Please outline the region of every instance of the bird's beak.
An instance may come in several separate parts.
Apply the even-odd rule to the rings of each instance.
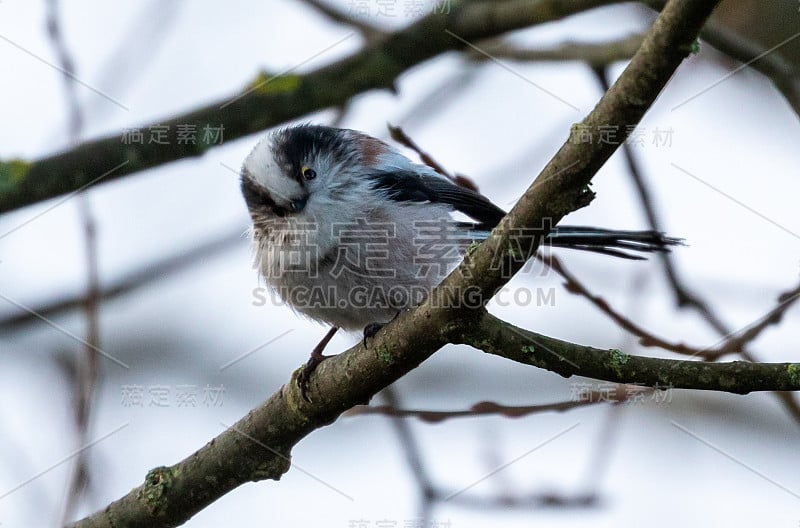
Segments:
[[[293,212],[298,213],[302,211],[305,207],[309,197],[305,196],[303,197],[294,199],[290,201],[290,205]]]

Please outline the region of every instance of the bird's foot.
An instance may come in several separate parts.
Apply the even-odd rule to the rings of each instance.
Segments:
[[[401,311],[397,311],[392,319],[388,322],[384,323],[376,322],[370,323],[364,327],[363,332],[363,346],[368,349],[367,343],[367,339],[373,337],[384,327],[388,324],[396,319],[399,315]]]
[[[313,349],[309,358],[305,365],[297,377],[297,384],[304,399],[309,402],[311,401],[308,396],[308,392],[311,375],[322,362],[332,356],[326,356],[321,354],[335,333],[338,331],[338,327],[332,327],[321,341]]]
[[[363,330],[363,344],[365,348],[368,348],[367,339],[375,336],[387,323],[374,322],[365,326]]]
[[[297,383],[302,396],[307,402],[311,401],[308,396],[308,392],[310,380],[312,374],[322,362],[330,357],[319,353],[316,354],[312,352],[312,353],[308,360],[300,372],[297,378]]]

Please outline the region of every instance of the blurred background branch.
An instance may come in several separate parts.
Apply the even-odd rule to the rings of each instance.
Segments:
[[[435,512],[451,512],[449,508],[465,508],[476,515],[475,522],[480,522],[479,512],[492,509],[497,516],[502,509],[542,510],[592,509],[590,514],[604,517],[616,512],[621,505],[652,505],[646,500],[625,496],[626,500],[605,501],[606,494],[614,499],[635,483],[620,481],[616,474],[604,487],[602,480],[610,472],[612,448],[629,458],[635,450],[622,449],[626,440],[631,440],[634,429],[621,429],[619,416],[633,413],[643,394],[655,402],[671,399],[673,389],[680,386],[738,393],[754,390],[783,390],[797,389],[799,372],[793,358],[778,358],[785,362],[752,364],[675,361],[637,356],[637,346],[656,345],[665,350],[714,361],[726,354],[741,352],[740,357],[753,363],[760,359],[750,350],[757,338],[765,341],[764,353],[773,356],[787,351],[774,343],[777,332],[764,331],[797,314],[788,312],[799,292],[797,287],[779,297],[777,303],[772,304],[773,295],[763,285],[772,275],[767,263],[748,271],[760,287],[756,298],[769,306],[752,306],[754,312],[767,314],[735,333],[724,319],[739,321],[740,315],[726,297],[729,289],[736,292],[739,300],[746,295],[738,289],[743,285],[735,280],[715,296],[710,295],[713,281],[703,275],[697,262],[691,268],[693,285],[678,270],[678,262],[687,268],[686,254],[662,255],[666,283],[680,308],[692,308],[722,339],[708,349],[681,342],[706,342],[709,336],[697,333],[679,314],[648,313],[646,280],[631,289],[630,297],[639,301],[635,309],[621,310],[617,273],[627,279],[628,267],[613,272],[600,260],[589,271],[582,270],[580,257],[569,259],[570,269],[579,268],[579,273],[572,273],[559,261],[568,290],[587,299],[617,323],[594,325],[606,332],[587,332],[592,325],[592,310],[570,307],[570,301],[559,298],[559,319],[563,324],[550,328],[548,310],[525,311],[512,317],[483,316],[468,321],[471,333],[446,337],[426,335],[412,343],[435,348],[446,341],[462,342],[526,364],[534,364],[562,374],[595,375],[597,379],[570,381],[570,402],[558,396],[567,382],[538,369],[519,369],[517,365],[501,361],[497,372],[474,366],[490,354],[453,355],[448,362],[446,353],[436,355],[433,375],[425,369],[417,369],[381,392],[383,406],[357,406],[346,414],[377,414],[391,424],[391,433],[398,439],[399,450],[390,442],[387,449],[379,436],[358,436],[365,430],[344,428],[366,427],[382,419],[358,420],[313,434],[294,449],[294,459],[298,465],[312,464],[311,459],[339,478],[346,479],[340,460],[369,460],[369,449],[380,450],[381,483],[399,477],[389,471],[393,455],[400,458],[400,471],[409,474],[420,515],[414,526],[438,527]],[[218,146],[222,143],[213,140],[198,141],[197,144],[174,142],[169,146],[131,142],[131,133],[153,127],[193,125],[201,130],[206,126],[219,127],[227,142],[309,114],[310,112],[329,109],[309,119],[329,122],[337,126],[380,129],[389,117],[376,102],[385,96],[399,113],[390,120],[403,125],[389,132],[402,145],[414,151],[427,163],[440,171],[465,178],[444,168],[467,164],[470,174],[482,174],[481,187],[498,183],[500,196],[518,174],[534,174],[557,146],[550,139],[563,138],[575,116],[564,111],[562,122],[542,120],[548,105],[537,102],[532,112],[529,99],[515,99],[507,86],[491,84],[491,98],[486,94],[475,100],[468,99],[478,93],[497,64],[487,59],[487,53],[508,70],[504,62],[513,61],[515,76],[536,86],[539,74],[548,68],[555,69],[551,62],[578,62],[588,65],[607,93],[615,71],[635,53],[644,35],[641,27],[630,28],[623,22],[636,20],[651,21],[653,13],[632,5],[612,6],[616,1],[561,2],[555,1],[514,0],[495,4],[494,2],[449,2],[402,28],[391,25],[392,18],[360,15],[358,2],[325,2],[324,0],[302,0],[297,2],[297,10],[307,18],[317,18],[315,30],[324,23],[335,26],[327,50],[347,41],[354,35],[362,47],[352,56],[306,72],[295,73],[296,66],[286,70],[270,66],[235,94],[208,104],[208,92],[205,89],[198,100],[196,87],[192,87],[195,103],[153,105],[143,117],[136,117],[144,125],[109,134],[108,126],[100,139],[81,144],[71,140],[64,153],[14,157],[4,152],[4,161],[0,161],[0,212],[6,212],[66,193],[80,192],[89,186],[182,159],[213,153],[214,156],[230,156],[225,167],[234,167],[242,155]],[[280,337],[289,331],[278,309],[262,314],[254,322],[238,311],[225,319],[225,312],[231,308],[219,299],[209,297],[203,289],[215,284],[224,293],[252,288],[251,282],[232,285],[228,282],[234,274],[210,274],[208,264],[212,258],[226,253],[237,260],[235,266],[244,261],[244,224],[238,218],[230,230],[222,230],[217,237],[208,237],[207,228],[197,228],[203,237],[182,235],[177,241],[167,238],[179,225],[201,225],[201,217],[212,217],[216,208],[225,209],[212,189],[205,195],[198,190],[208,183],[201,175],[208,171],[202,160],[193,160],[191,182],[182,181],[179,192],[166,181],[173,174],[159,173],[159,190],[144,198],[126,194],[125,200],[136,203],[135,217],[129,213],[124,222],[142,221],[159,207],[169,207],[174,214],[168,229],[166,223],[146,235],[162,241],[160,254],[151,251],[132,259],[119,249],[131,242],[115,233],[106,236],[114,241],[113,249],[99,252],[95,221],[101,226],[111,224],[101,213],[95,218],[85,209],[79,209],[78,223],[84,236],[87,260],[80,276],[89,278],[89,289],[65,292],[54,287],[51,292],[37,282],[32,290],[46,295],[37,295],[33,311],[17,310],[0,315],[0,330],[6,336],[13,336],[10,356],[23,361],[31,358],[43,385],[49,384],[41,356],[53,356],[69,391],[75,391],[75,412],[64,429],[78,432],[77,459],[66,458],[76,469],[67,475],[53,475],[60,489],[68,482],[61,518],[85,515],[141,479],[141,468],[163,463],[164,457],[180,457],[212,434],[199,425],[202,432],[189,432],[185,420],[139,420],[139,433],[127,447],[107,454],[109,459],[102,465],[87,466],[88,448],[100,439],[90,439],[89,412],[100,413],[94,420],[107,420],[131,412],[129,408],[115,407],[122,382],[122,402],[126,401],[127,391],[145,381],[160,382],[177,371],[181,376],[205,376],[204,380],[215,381],[222,371],[215,363],[220,350],[224,356],[248,329],[255,328],[259,339],[281,329]],[[277,417],[293,438],[261,436],[261,427],[276,427],[273,420],[268,425],[249,423],[247,417],[210,444],[217,446],[212,458],[191,457],[176,467],[199,479],[217,475],[219,461],[230,462],[227,467],[236,473],[234,480],[222,484],[205,481],[197,487],[173,468],[158,467],[149,473],[142,488],[110,506],[114,512],[143,500],[150,513],[160,515],[166,506],[170,518],[176,508],[182,516],[201,509],[201,502],[225,492],[226,487],[250,480],[277,478],[288,467],[290,446],[303,435],[310,415],[315,427],[326,424],[351,403],[364,402],[368,393],[379,390],[389,378],[369,387],[354,387],[360,394],[351,400],[326,400],[320,403],[326,409],[290,409],[299,421],[291,423],[284,410],[268,416]],[[687,75],[703,78],[699,70],[710,58],[720,63],[727,73],[708,87],[713,87],[748,66],[769,78],[797,113],[798,76],[796,54],[797,35],[792,36],[794,18],[774,6],[762,6],[743,0],[739,4],[749,4],[751,13],[757,11],[759,16],[780,13],[791,32],[760,35],[761,25],[747,18],[748,9],[731,8],[734,2],[724,2],[715,19],[705,25],[700,36],[725,55],[708,54],[705,47],[686,65]],[[475,436],[464,418],[479,418],[485,424],[487,446],[481,459],[487,473],[494,475],[506,467],[500,421],[510,417],[519,417],[511,434],[515,441],[528,442],[546,429],[553,415],[588,423],[589,412],[606,413],[599,430],[586,436],[589,449],[584,472],[576,472],[575,445],[566,444],[564,462],[556,456],[552,460],[537,462],[538,466],[526,473],[523,485],[497,474],[495,493],[462,493],[457,491],[464,481],[461,471],[468,461],[456,450]],[[125,33],[109,56],[99,76],[115,83],[116,89],[104,88],[103,91],[121,97],[120,93],[130,89],[139,76],[137,71],[155,60],[159,48],[172,46],[171,33],[183,35],[179,28],[171,28],[180,9],[177,2],[168,6],[153,1],[140,13],[136,23]],[[783,414],[767,415],[762,406],[757,412],[752,407],[755,395],[745,399],[710,392],[682,392],[688,405],[669,406],[669,416],[700,417],[710,430],[716,416],[726,423],[725,442],[737,438],[753,446],[754,437],[748,437],[748,430],[757,430],[759,449],[750,453],[761,456],[783,438],[776,430],[784,426]],[[667,197],[665,188],[645,175],[653,169],[635,158],[632,145],[624,139],[620,142],[635,193],[650,229],[675,231],[671,224],[686,213],[681,208],[692,193],[682,190],[682,196],[674,196],[661,209],[669,215],[658,215],[657,198]],[[280,362],[296,360],[297,343],[279,345],[287,354],[273,354],[262,370],[251,366],[224,380],[233,380],[240,400],[228,415],[239,416],[262,399],[265,391],[283,382],[288,368]],[[89,323],[86,349],[78,356],[78,364],[65,354],[60,360],[54,351],[57,348],[39,337],[38,327],[30,324],[41,320],[33,312],[47,318],[67,318],[84,309],[78,321]],[[100,325],[99,302],[118,301],[112,308],[103,310],[104,323],[114,322],[126,330],[103,327],[104,343],[119,348],[127,361],[138,359],[147,366],[123,376],[96,378],[98,381],[87,384],[86,360],[97,359]],[[9,476],[41,464],[34,446],[39,440],[28,435],[20,435],[14,429],[21,420],[18,415],[4,421],[3,435],[14,446],[9,457]],[[245,488],[205,511],[192,522],[197,526],[232,523],[231,508],[246,503],[247,519],[260,514],[261,500],[252,500]],[[58,251],[58,240],[40,240],[18,231],[22,226],[0,235],[0,240],[13,232],[24,235],[24,244],[47,247],[48,273],[62,265],[65,260]],[[526,39],[536,35],[514,31],[561,19],[567,26],[565,38]],[[301,509],[291,505],[292,524],[300,518],[318,513],[328,522],[343,515],[325,506],[308,507],[307,496],[303,493]],[[584,32],[575,28],[590,26],[600,30],[611,19],[623,34],[610,37],[601,31],[598,40],[589,42],[573,40],[572,34],[583,37]],[[320,394],[353,374],[334,365],[325,366],[321,373]],[[286,50],[288,58],[293,45],[270,34],[254,47],[245,32],[231,34],[241,41],[241,51],[266,44]],[[431,141],[422,125],[429,125],[435,118],[445,124],[444,131],[436,132],[437,148],[423,149],[404,130],[412,131],[422,144]],[[193,299],[172,305],[169,298],[176,292],[168,278],[184,271],[179,288],[197,290]],[[513,326],[509,321],[524,316],[525,326],[535,316],[537,327],[548,328],[547,333],[561,336],[569,332],[569,339],[559,340]],[[703,242],[695,239],[703,230],[713,230],[714,226],[706,223],[675,233],[688,238],[694,249],[703,249]],[[484,161],[497,164],[496,178],[487,178],[486,166],[466,163],[470,151],[479,151]],[[522,122],[528,152],[520,156],[515,151],[510,154],[503,148],[519,135]],[[423,421],[447,421],[445,434],[420,430],[409,416]],[[609,332],[625,329],[637,337],[606,349]],[[558,466],[556,482],[567,482],[563,491],[540,484],[546,481],[544,467]],[[776,392],[786,408],[800,422],[800,410],[791,392]],[[490,124],[489,113],[503,113],[504,105],[513,106],[513,118],[498,127]],[[93,499],[77,492],[88,483],[90,472],[107,491],[98,494],[96,485]],[[146,310],[155,322],[149,322],[139,314],[132,316],[127,311],[139,293]],[[125,263],[123,272],[103,274],[101,281],[99,259]],[[637,416],[636,432],[649,429],[648,423],[659,409],[649,409]],[[36,498],[31,504],[38,513],[54,494],[36,488]],[[378,524],[360,524],[352,513],[364,508],[364,499],[347,510],[354,528],[378,527]],[[20,253],[10,236],[4,248],[12,248],[0,261],[7,271],[9,262]],[[329,33],[314,34],[309,26],[290,23],[291,31],[303,35],[303,40]],[[679,453],[682,467],[686,450],[666,447],[648,462],[669,458],[670,452]],[[711,157],[713,141],[697,142],[693,155]],[[58,449],[64,444],[58,422],[47,427],[47,436],[56,438]],[[269,490],[276,501],[281,493],[295,493],[292,481]],[[457,63],[456,68],[425,71],[426,62]],[[124,477],[108,483],[114,469],[127,463],[131,468]],[[101,390],[102,404],[91,410],[86,395]],[[665,467],[647,470],[659,474],[658,489],[668,488]],[[358,489],[363,495],[366,488],[375,488],[375,464],[363,463],[370,468],[369,484]],[[85,100],[86,119],[106,107],[89,104],[97,99]],[[240,58],[252,68],[253,60],[280,63],[281,61],[242,54]],[[570,80],[568,73],[583,65],[558,66],[558,75]],[[169,108],[188,107],[166,121],[154,118],[170,112]],[[85,520],[86,524],[103,526],[106,520],[102,513]],[[382,370],[402,367],[379,364],[378,368],[363,369],[364,377]],[[465,143],[472,135],[482,138],[480,149],[472,149]],[[144,404],[149,416],[159,412],[154,397]],[[644,467],[641,461],[628,459],[625,465],[628,476],[634,468]],[[622,211],[628,201],[623,193],[611,195]],[[571,88],[577,94],[583,85],[591,85],[588,75]],[[0,502],[30,481],[0,493]],[[625,385],[605,380],[645,383],[658,388]],[[153,526],[153,518],[141,512],[140,525]],[[247,305],[252,296],[235,298],[235,306]],[[214,49],[203,48],[204,61],[213,59]],[[783,167],[763,162],[773,176]],[[192,203],[190,215],[174,202]],[[403,328],[396,329],[387,337],[387,347]],[[791,1],[781,4],[793,15],[796,7]],[[385,348],[369,349],[386,360]],[[71,112],[76,107],[68,102],[68,125],[75,114]],[[792,280],[775,280],[776,288],[791,284]],[[665,435],[656,432],[658,446],[664,446]],[[665,2],[642,2],[659,10]],[[718,486],[705,486],[711,483],[697,479],[704,491]],[[551,277],[535,277],[542,288]],[[55,414],[61,410],[48,401],[47,409]],[[554,28],[546,25],[538,29],[543,36]],[[681,327],[669,330],[668,322],[680,321]],[[706,127],[695,122],[697,133],[707,133]],[[430,436],[441,435],[441,442],[431,445]],[[285,397],[292,387],[280,391],[273,398]],[[160,192],[172,200],[157,204]],[[520,397],[521,403],[493,403]],[[268,501],[268,515],[280,514]],[[369,123],[370,116],[381,116],[377,125]],[[595,403],[626,403],[627,405],[596,406]],[[231,75],[231,79],[247,78],[250,73]],[[772,460],[780,461],[780,450],[772,452]],[[594,348],[577,345],[580,341],[598,345]],[[230,85],[216,93],[234,93]],[[210,320],[195,319],[202,310]],[[637,436],[637,450],[647,449]],[[181,170],[173,164],[166,170],[177,173]],[[147,46],[131,46],[130,42],[147,42]],[[714,304],[725,302],[726,310],[717,309]],[[48,233],[51,238],[61,238],[61,232]],[[49,149],[59,138],[44,142]],[[661,153],[649,151],[648,161]],[[719,172],[728,176],[720,159]],[[30,413],[31,416],[47,416],[48,412]],[[764,187],[773,194],[777,184]],[[711,98],[704,111],[720,98]],[[265,346],[254,348],[248,343],[249,354]],[[8,513],[0,510],[4,526]],[[54,452],[51,446],[43,451],[49,456]],[[755,487],[747,487],[749,500]],[[486,53],[476,53],[473,43]],[[735,506],[725,513],[735,516]],[[192,27],[203,27],[190,18]],[[210,336],[201,327],[214,329]],[[55,8],[55,1],[48,0],[48,7]],[[73,72],[59,60],[65,72]],[[23,406],[22,398],[17,398],[17,407]],[[395,518],[393,527],[404,524]],[[219,169],[217,161],[212,160],[213,169]],[[458,181],[474,186],[470,179]],[[565,416],[547,411],[569,412]],[[791,247],[784,248],[791,260]],[[794,432],[790,422],[787,437]],[[458,333],[458,325],[447,330]],[[688,493],[692,483],[684,481]],[[764,423],[774,430],[763,431]],[[689,113],[708,117],[701,111]],[[444,29],[455,35],[447,38]],[[196,326],[187,329],[187,320]],[[191,349],[184,357],[180,350]],[[224,59],[234,64],[234,56]],[[471,407],[466,402],[481,401]],[[430,450],[436,457],[425,457]],[[527,282],[531,277],[516,277]],[[534,419],[525,424],[525,416]],[[308,17],[309,12],[322,16]],[[203,32],[192,33],[194,39]],[[715,236],[726,236],[721,230]],[[32,430],[43,430],[38,424]],[[394,505],[403,499],[392,499]],[[212,202],[213,206],[197,206]],[[424,329],[424,321],[416,321]],[[732,268],[730,261],[723,267]]]
[[[73,372],[74,388],[74,446],[79,449],[90,441],[91,419],[99,373],[100,324],[99,319],[100,302],[96,223],[86,196],[82,194],[79,201],[80,219],[83,229],[87,276],[86,290],[82,303],[86,324],[85,345],[75,354],[75,367],[67,372]],[[74,61],[67,47],[63,33],[58,0],[47,0],[47,32],[61,68],[66,106],[69,112],[68,131],[70,145],[74,147],[79,144],[84,128],[84,115],[78,96]],[[57,526],[64,526],[71,519],[84,491],[89,486],[91,473],[87,451],[81,451],[72,462]]]
[[[587,204],[579,199],[560,204],[555,210],[537,205],[562,195],[579,195],[586,183],[572,174],[551,173],[548,166],[542,171],[550,185],[542,184],[542,175],[532,184],[525,197],[486,243],[470,253],[464,263],[418,308],[392,322],[372,341],[373,353],[364,342],[322,364],[312,379],[310,394],[313,403],[302,397],[294,380],[190,458],[171,468],[162,467],[151,471],[143,485],[99,513],[75,525],[82,526],[102,524],[111,518],[136,526],[145,524],[155,514],[167,525],[178,524],[222,494],[247,481],[268,478],[278,479],[288,468],[290,447],[315,429],[325,425],[359,401],[365,400],[414,368],[447,342],[462,342],[494,354],[569,376],[578,373],[603,380],[672,388],[690,388],[744,393],[756,390],[800,390],[797,364],[748,364],[744,363],[708,364],[632,356],[617,350],[605,350],[576,345],[517,328],[480,310],[457,309],[445,301],[449,287],[458,291],[478,284],[487,300],[512,276],[484,276],[496,253],[508,253],[508,234],[518,227],[541,224],[554,210],[557,221],[564,214]],[[584,123],[605,122],[616,123],[645,112],[690,49],[689,44],[711,10],[711,6],[690,0],[672,2],[661,15],[634,60],[616,84],[605,95]],[[568,142],[556,156],[562,166],[571,167],[570,156],[597,158],[583,163],[594,172],[610,154],[606,146],[574,147]],[[214,482],[199,478],[210,466],[214,468]],[[419,455],[409,450],[411,467],[420,465]],[[510,262],[505,272],[521,269],[523,263]],[[253,441],[245,444],[238,439],[243,436]],[[421,487],[430,489],[427,477]],[[405,446],[414,444],[406,437]],[[650,75],[646,82],[639,78]]]
[[[368,44],[359,52],[338,62],[304,74],[263,72],[237,94],[154,124],[170,130],[189,124],[199,129],[223,123],[225,140],[233,140],[324,108],[340,106],[357,94],[374,89],[392,89],[398,76],[408,69],[445,52],[464,48],[464,43],[444,31],[450,31],[465,40],[476,40],[559,19],[611,3],[615,0],[584,0],[566,3],[555,0],[511,0],[507,2],[467,2],[455,4],[449,14],[431,14],[386,38]],[[84,143],[70,150],[34,161],[14,160],[0,161],[0,213],[68,193],[166,163],[203,154],[217,143],[207,137],[199,141],[178,143],[167,149],[157,142],[126,143],[126,135],[115,134]]]

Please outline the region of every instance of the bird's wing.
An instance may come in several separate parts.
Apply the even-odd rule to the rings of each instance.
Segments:
[[[427,202],[451,205],[456,210],[465,214],[480,223],[480,229],[490,229],[497,225],[506,213],[483,195],[472,190],[458,185],[439,175],[423,174],[410,170],[394,170],[372,174],[370,178],[375,188],[384,191],[387,197],[396,201]]]
[[[485,239],[506,213],[478,192],[457,185],[445,178],[434,174],[419,173],[413,170],[397,169],[369,175],[376,189],[383,190],[389,199],[405,202],[426,202],[446,204],[474,219],[477,223],[457,222],[457,226],[462,229],[465,236],[474,240]],[[558,226],[548,233],[547,245],[582,250],[635,260],[644,259],[637,253],[668,252],[671,246],[682,245],[683,241],[654,231],[626,231],[605,229],[586,226]]]

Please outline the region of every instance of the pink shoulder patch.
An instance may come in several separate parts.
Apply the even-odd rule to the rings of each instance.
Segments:
[[[390,151],[389,146],[381,140],[361,133],[359,138],[361,145],[364,165],[376,167],[380,156]]]

